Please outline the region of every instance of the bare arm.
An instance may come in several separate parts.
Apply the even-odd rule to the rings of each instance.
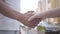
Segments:
[[[26,21],[22,19],[24,19],[24,16],[20,13],[14,10],[8,6],[2,1],[0,1],[0,13],[1,13],[6,16],[10,18],[15,19],[22,22],[23,24],[27,24],[23,22],[25,22]]]
[[[39,17],[44,18],[51,18],[60,17],[60,7],[58,8],[54,8],[56,9],[49,10],[45,12],[41,13],[41,17],[39,14]]]
[[[53,18],[60,17],[60,7],[53,9],[40,13],[38,13],[33,16],[29,19],[28,18],[29,21],[34,19],[35,18],[44,18],[42,19],[47,18]]]

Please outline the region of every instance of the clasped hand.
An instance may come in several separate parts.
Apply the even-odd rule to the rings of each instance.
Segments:
[[[40,18],[36,18],[30,21],[28,21],[29,18],[34,15],[34,11],[30,11],[24,14],[24,19],[25,21],[24,22],[26,26],[33,28],[36,26],[37,26],[37,23],[38,25],[41,20]]]

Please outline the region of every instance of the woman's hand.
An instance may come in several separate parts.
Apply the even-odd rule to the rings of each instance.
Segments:
[[[27,20],[30,21],[31,21],[37,18],[41,18],[39,16],[40,13],[36,13]]]

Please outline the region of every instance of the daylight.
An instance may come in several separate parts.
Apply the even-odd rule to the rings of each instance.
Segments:
[[[38,0],[21,0],[21,6],[20,4],[21,8],[21,12],[24,13],[28,11],[33,10],[35,11],[36,7],[37,9]]]

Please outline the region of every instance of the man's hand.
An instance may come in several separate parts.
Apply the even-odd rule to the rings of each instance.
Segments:
[[[0,1],[0,11],[1,9],[0,13],[1,13],[5,16],[19,21],[25,25],[26,25],[32,28],[36,26],[37,26],[37,25],[41,19],[35,19],[31,21],[28,21],[28,19],[34,14],[32,12],[28,13],[27,13],[24,15],[14,10],[10,7],[7,5],[6,4],[6,3],[1,0]]]
[[[30,11],[24,14],[25,17],[24,18],[25,21],[22,21],[26,23],[25,25],[29,27],[34,28],[36,25],[37,27],[37,23],[38,25],[41,20],[40,18],[35,18],[34,20],[30,21],[28,21],[29,18],[34,15],[34,11]]]

